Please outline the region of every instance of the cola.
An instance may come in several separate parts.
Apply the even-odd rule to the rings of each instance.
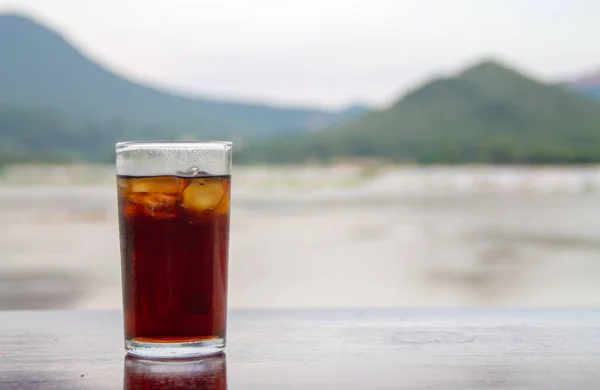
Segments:
[[[226,328],[227,284],[230,195],[230,176],[215,176],[203,175],[199,177],[167,176],[137,177],[118,175],[117,179],[122,271],[125,340],[141,343],[185,343],[206,341],[224,344]]]

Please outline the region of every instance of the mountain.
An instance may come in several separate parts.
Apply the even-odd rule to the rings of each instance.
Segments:
[[[239,160],[269,162],[296,162],[312,158],[330,160],[339,157],[375,157],[393,161],[428,163],[582,163],[600,160],[600,103],[580,96],[562,87],[545,85],[494,61],[484,61],[453,77],[436,79],[409,93],[386,110],[370,113],[355,121],[323,132],[294,137],[281,138],[271,143],[256,144],[240,153]]]
[[[587,75],[578,79],[564,83],[566,87],[590,97],[595,98],[600,100],[600,70],[599,72]]]
[[[215,100],[204,97],[189,98],[133,82],[112,72],[84,55],[59,34],[24,16],[13,14],[0,14],[0,104],[20,105],[26,107],[41,107],[45,110],[53,110],[60,115],[64,114],[71,118],[99,123],[115,122],[123,124],[127,128],[134,126],[152,128],[164,138],[181,136],[230,138],[234,136],[259,135],[302,132],[342,123],[363,114],[364,110],[344,110],[333,112],[307,108],[287,108],[256,104]],[[128,133],[119,135],[123,138],[129,138]]]
[[[126,130],[128,134],[135,134],[132,128],[124,129],[121,124],[108,122],[103,124],[74,120],[52,109],[35,108],[6,104],[0,106],[0,166],[4,163],[23,162],[60,162],[83,161],[106,162],[113,160],[113,145]]]

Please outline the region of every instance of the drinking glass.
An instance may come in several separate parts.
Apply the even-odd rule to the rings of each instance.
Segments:
[[[219,141],[157,141],[153,142],[121,142],[116,145],[116,159],[121,257],[125,348],[129,355],[150,358],[184,358],[215,354],[224,350],[226,340],[228,251],[230,208],[232,143]]]

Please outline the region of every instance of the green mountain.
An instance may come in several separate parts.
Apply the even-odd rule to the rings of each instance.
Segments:
[[[160,134],[160,139],[180,136],[229,138],[238,136],[296,133],[319,129],[353,119],[364,113],[365,109],[361,107],[333,112],[307,108],[286,108],[240,102],[221,101],[207,98],[189,98],[133,82],[117,75],[89,59],[58,34],[28,18],[12,14],[0,14],[0,105],[39,107],[55,111],[57,115],[66,115],[70,118],[99,123],[120,123],[124,132],[119,135],[120,139],[131,138],[128,130],[132,127],[152,129]]]
[[[437,79],[409,93],[388,109],[371,113],[353,122],[323,132],[294,137],[284,137],[270,143],[253,144],[240,153],[239,160],[250,162],[297,162],[309,159],[331,160],[340,157],[374,157],[398,162],[443,163],[579,163],[600,161],[600,104],[561,87],[545,85],[493,61],[486,61],[468,69],[455,77]]]

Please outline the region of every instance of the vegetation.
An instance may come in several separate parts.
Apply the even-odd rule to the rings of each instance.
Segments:
[[[65,116],[49,109],[33,108],[18,106],[5,105],[0,107],[0,164],[11,162],[62,162],[83,161],[102,162],[112,160],[113,156],[113,147],[120,129],[117,123],[101,125],[71,120]]]
[[[261,142],[245,149],[238,159],[247,162],[293,163],[313,159],[325,161],[347,156],[380,158],[397,162],[440,163],[586,163],[600,161],[600,102],[592,101],[561,87],[542,84],[489,60],[467,70],[456,77],[437,79],[410,93],[387,110],[371,113],[354,122],[324,132]]]
[[[190,139],[209,138],[232,139],[244,148],[235,156],[238,163],[300,163],[308,161],[326,162],[342,158],[364,158],[395,162],[444,163],[577,163],[600,162],[600,102],[560,86],[545,85],[494,62],[484,62],[454,77],[436,79],[413,91],[385,110],[368,112],[361,106],[335,113],[311,109],[286,108],[185,97],[167,93],[116,76],[87,58],[56,34],[28,19],[13,15],[0,15],[0,162],[112,161],[115,141],[132,139]]]
[[[332,112],[309,108],[285,108],[252,103],[221,101],[207,98],[185,97],[133,82],[113,73],[89,59],[59,35],[28,18],[11,14],[0,14],[0,104],[7,103],[29,107],[43,107],[79,120],[108,124],[116,122],[122,124],[120,138],[132,138],[127,132],[132,128],[149,127],[159,130],[163,138],[171,138],[175,136],[232,138],[268,134],[287,134],[316,130],[354,118],[365,112],[365,107],[357,106],[336,112]]]

